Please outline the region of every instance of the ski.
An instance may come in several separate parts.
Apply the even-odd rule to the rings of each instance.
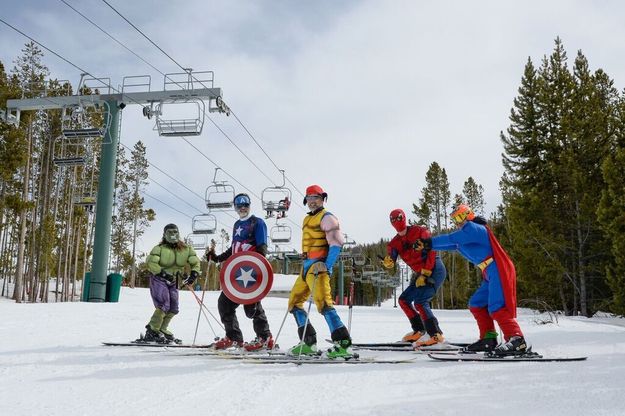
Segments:
[[[197,344],[193,345],[189,344],[164,343],[148,342],[141,342],[131,341],[129,342],[102,342],[103,345],[108,346],[138,347],[149,347],[172,348],[198,348],[203,349],[212,348],[212,344]]]
[[[462,347],[455,346],[446,344],[438,344],[436,345],[426,346],[415,348],[412,346],[399,346],[395,347],[385,346],[375,346],[365,347],[353,346],[353,350],[385,351],[407,352],[424,353],[428,353],[451,352],[456,353],[461,351]]]
[[[362,358],[353,358],[347,359],[341,358],[331,359],[323,356],[301,357],[297,357],[285,355],[281,357],[267,357],[263,356],[251,357],[236,357],[245,363],[262,364],[294,364],[298,365],[307,364],[347,364],[351,365],[360,364],[391,364],[414,363],[414,359],[386,360],[377,359],[372,357]]]
[[[582,361],[588,358],[584,356],[576,357],[544,357],[540,354],[534,353],[518,356],[511,355],[507,356],[497,356],[481,354],[446,354],[432,353],[427,356],[437,361],[469,362],[557,362]]]
[[[396,341],[397,342],[383,343],[352,343],[352,347],[357,348],[363,349],[371,347],[378,347],[399,348],[412,347],[413,343],[412,342]],[[447,341],[442,345],[448,345],[453,347],[460,348],[470,345],[469,343],[447,342]]]
[[[248,351],[239,349],[233,350],[216,350],[211,348],[188,352],[177,352],[176,356],[214,356],[227,358],[234,357],[259,357],[287,356],[286,352],[275,350],[268,350]]]

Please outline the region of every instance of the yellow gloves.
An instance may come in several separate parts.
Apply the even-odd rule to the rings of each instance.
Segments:
[[[382,267],[383,267],[386,269],[392,269],[395,267],[395,263],[393,259],[389,256],[387,255],[381,262]]]
[[[420,274],[415,281],[415,285],[416,287],[420,287],[424,286],[428,283],[428,279],[431,275],[433,271],[426,269],[422,269]]]

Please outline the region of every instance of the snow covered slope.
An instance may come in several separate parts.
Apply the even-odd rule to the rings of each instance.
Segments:
[[[453,363],[435,362],[420,354],[412,364],[306,366],[284,365],[259,365],[205,356],[181,356],[179,350],[101,346],[101,341],[125,341],[136,338],[143,329],[153,310],[148,290],[123,288],[119,303],[16,304],[7,300],[0,301],[0,334],[0,415],[244,415],[524,415],[620,415],[625,413],[625,328],[620,320],[613,318],[592,319],[559,317],[559,324],[537,325],[532,310],[520,310],[520,323],[534,349],[546,355],[589,355],[588,361],[565,363]],[[400,308],[394,308],[392,300],[379,307],[354,307],[352,334],[356,342],[392,341],[401,337],[409,328]],[[436,311],[446,338],[456,341],[474,341],[477,331],[469,311]],[[192,341],[198,315],[198,305],[189,292],[181,292],[181,311],[170,327],[184,341]],[[286,310],[286,299],[268,297],[263,302],[275,337]],[[296,326],[290,314],[278,339],[280,345],[287,347],[297,343]],[[322,316],[313,311],[310,319],[317,329],[321,348],[329,334]],[[202,316],[197,341],[208,344],[214,336]],[[415,355],[410,352],[376,352],[362,353],[380,358],[400,358]],[[254,338],[251,323],[240,310],[239,319],[246,340]],[[204,303],[217,315],[216,303],[219,292],[207,292]],[[347,324],[348,307],[338,306],[339,314]]]

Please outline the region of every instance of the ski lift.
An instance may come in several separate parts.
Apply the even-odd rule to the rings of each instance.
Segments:
[[[192,234],[215,234],[217,227],[217,220],[215,216],[211,214],[200,214],[193,217],[192,222]]]
[[[103,138],[104,134],[110,123],[109,119],[102,128],[94,126],[88,121],[85,108],[81,105],[69,107],[66,106],[62,108],[61,122],[62,134],[65,139],[78,139]]]
[[[159,102],[153,112],[156,117],[156,126],[159,136],[197,136],[201,134],[204,122],[205,106],[203,100],[195,98],[190,98],[165,102]],[[190,113],[193,114],[194,118],[163,118],[164,113],[169,117],[175,117],[179,115],[186,115]],[[167,107],[166,113],[162,110]]]
[[[264,189],[261,194],[262,209],[266,211],[266,218],[274,217],[273,216],[274,211],[278,213],[277,218],[285,218],[292,200],[292,194],[289,188],[285,187],[285,177],[284,170],[279,170],[282,174],[282,186],[269,187]]]
[[[69,139],[64,136],[60,136],[56,139],[60,141],[61,147],[60,154],[53,156],[53,163],[58,166],[81,166],[86,164],[86,160],[85,156],[86,152],[86,147],[83,139],[73,140],[75,139]]]
[[[361,253],[354,253],[352,254],[354,265],[357,266],[363,266],[366,264],[367,260],[365,256]]]
[[[348,249],[356,246],[356,244],[355,240],[349,238],[347,234],[343,234],[344,238],[343,248]]]
[[[213,184],[208,186],[205,193],[205,199],[206,207],[211,211],[219,211],[232,210],[235,193],[234,187],[225,181],[216,181],[217,171],[221,168],[215,168],[215,172],[213,182]]]
[[[197,234],[191,233],[185,238],[185,242],[193,248],[197,250],[202,250],[207,248],[209,244],[209,239],[208,234]]]
[[[270,233],[270,239],[272,243],[277,244],[283,244],[291,242],[292,229],[287,225],[277,224],[271,228]]]
[[[75,196],[73,200],[74,205],[83,207],[88,211],[92,213],[97,201],[96,196],[92,195],[89,193],[84,193],[83,195]]]

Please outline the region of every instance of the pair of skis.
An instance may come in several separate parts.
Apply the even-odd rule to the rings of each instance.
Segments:
[[[282,351],[270,350],[262,350],[254,352],[243,351],[239,349],[225,350],[217,350],[213,349],[213,344],[191,345],[193,344],[169,344],[150,342],[134,342],[102,342],[107,346],[136,347],[148,347],[174,349],[197,349],[197,351],[183,353],[177,355],[186,356],[199,356],[204,355],[227,359],[240,360],[244,362],[262,364],[266,363],[273,364],[347,364],[351,365],[362,364],[392,364],[409,363],[414,362],[414,358],[410,359],[405,359],[385,360],[372,357],[361,358],[356,353],[353,357],[337,358],[331,359],[320,354],[311,356],[291,356]]]
[[[587,359],[587,356],[571,357],[545,357],[530,350],[523,355],[507,355],[503,356],[484,353],[467,352],[462,349],[469,344],[463,343],[447,343],[421,347],[415,350],[411,342],[394,342],[392,343],[356,343],[352,344],[355,349],[379,350],[390,351],[414,351],[423,353],[427,353],[429,358],[439,361],[462,362],[556,362],[583,361]]]

